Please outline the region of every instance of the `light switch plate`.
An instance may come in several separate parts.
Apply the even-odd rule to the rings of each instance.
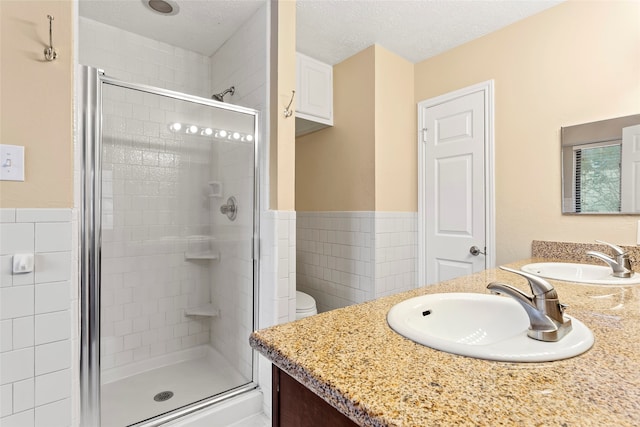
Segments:
[[[24,147],[12,145],[0,144],[0,180],[9,181],[24,181]]]

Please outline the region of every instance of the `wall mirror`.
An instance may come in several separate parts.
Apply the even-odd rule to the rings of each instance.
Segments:
[[[570,126],[561,128],[562,172],[562,213],[567,214],[640,214],[640,114]]]

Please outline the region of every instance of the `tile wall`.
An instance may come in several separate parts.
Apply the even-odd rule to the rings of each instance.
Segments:
[[[149,40],[82,18],[80,20],[80,62],[105,69],[108,74],[129,81],[133,81],[208,97],[233,85],[237,89],[234,95],[225,97],[227,102],[257,109],[261,112],[260,133],[268,136],[268,36],[268,3],[259,11],[209,59],[164,44]],[[267,211],[263,208],[261,215],[261,263],[259,320],[261,328],[295,318],[295,292],[290,292],[289,287],[295,290],[295,262],[290,263],[288,259],[295,259],[295,213]],[[218,228],[216,244],[222,256],[228,261],[230,256],[235,260],[224,264],[232,270],[212,262],[214,285],[211,289],[211,301],[220,301],[223,315],[211,322],[211,330],[214,337],[211,344],[227,352],[227,358],[242,358],[244,367],[249,366],[245,356],[238,356],[246,347],[249,328],[245,311],[248,307],[233,306],[228,277],[232,272],[249,271],[246,248],[236,242],[227,242],[220,246],[228,234],[222,216],[215,217],[212,226]],[[260,138],[258,156],[261,206],[268,206],[268,151],[266,138]],[[238,175],[230,175],[224,184],[222,198],[213,201],[212,212],[240,187],[248,185],[248,175],[242,170]],[[270,413],[270,366],[260,359],[259,382],[264,389],[266,413]],[[241,324],[247,333],[237,331],[228,327],[228,322]],[[248,292],[249,277],[245,276],[242,282],[243,292]],[[247,153],[228,153],[236,159]],[[240,227],[246,227],[247,223],[239,219]],[[233,173],[233,164],[225,165]],[[224,311],[234,313],[225,317]],[[213,176],[213,180],[220,180],[219,176]],[[241,216],[248,211],[241,209]],[[118,39],[123,43],[113,43]],[[132,46],[131,52],[126,46]]]
[[[114,128],[124,130],[116,138],[142,152],[142,165],[116,165],[113,190],[127,192],[132,183],[141,190],[133,204],[156,198],[155,206],[134,206],[124,212],[125,229],[144,217],[146,222],[167,227],[168,223],[181,225],[160,242],[152,243],[153,238],[144,239],[153,231],[139,226],[136,237],[126,231],[115,231],[116,241],[109,241],[109,255],[121,254],[126,241],[146,241],[143,257],[158,251],[164,255],[146,263],[146,272],[124,272],[133,281],[143,284],[132,291],[120,271],[110,276],[113,281],[107,302],[106,332],[116,334],[110,337],[104,353],[105,367],[112,367],[209,342],[231,360],[243,360],[243,371],[250,375],[251,354],[241,337],[251,332],[252,308],[249,303],[236,301],[238,292],[249,301],[253,283],[251,275],[250,246],[231,237],[237,232],[250,236],[252,231],[251,211],[245,208],[251,204],[251,191],[253,184],[253,149],[251,145],[216,144],[213,152],[203,153],[196,142],[180,155],[163,132],[169,112],[155,108],[159,103],[141,99],[142,106],[131,105],[126,98],[117,102],[111,113],[128,115],[114,122]],[[175,90],[209,98],[212,92],[212,72],[225,70],[224,79],[243,70],[251,70],[251,74],[244,73],[241,80],[233,82],[237,89],[235,96],[226,98],[228,102],[253,107],[264,105],[266,85],[266,48],[254,40],[264,40],[266,21],[263,9],[248,22],[211,58],[135,35],[85,18],[80,18],[80,62],[104,69],[110,75],[126,80]],[[209,236],[216,252],[222,255],[224,262],[210,261],[184,262],[184,247],[199,236]],[[235,307],[210,320],[184,317],[180,310],[203,301],[212,302],[215,307]],[[239,219],[232,223],[218,213],[220,206],[232,195],[240,201]],[[210,181],[221,183],[221,197],[207,197],[211,190],[206,184]],[[158,189],[147,177],[167,176],[167,180]],[[167,191],[175,193],[184,203],[171,207]],[[119,147],[114,155],[116,161],[129,161]],[[230,285],[232,277],[242,277],[241,283]],[[215,86],[226,85],[217,73]],[[189,200],[197,200],[196,205],[186,206]],[[208,165],[199,163],[198,159],[207,159]],[[146,307],[143,311],[125,308]],[[189,212],[189,220],[183,219],[185,212]],[[113,40],[121,40],[122,44],[113,44]],[[149,188],[152,196],[144,196]],[[246,329],[245,333],[239,332],[238,327]],[[117,205],[123,206],[122,196]],[[131,319],[134,312],[140,313]]]
[[[235,241],[231,236],[237,235],[252,236],[252,211],[245,208],[251,205],[252,200],[240,199],[238,218],[230,223],[225,216],[219,215],[213,217],[213,226],[217,231],[219,243],[226,242],[222,247],[221,254],[226,263],[213,267],[212,301],[218,301],[223,310],[220,317],[212,321],[212,344],[230,360],[240,360],[242,373],[249,375],[252,362],[251,357],[252,353],[247,351],[247,338],[253,328],[253,307],[247,305],[248,297],[239,302],[237,289],[230,285],[229,278],[235,276],[243,297],[253,292],[253,284],[250,243]],[[267,46],[265,36],[267,32],[267,5],[265,4],[222,45],[210,59],[211,93],[218,93],[231,86],[235,87],[234,95],[225,95],[225,102],[255,109],[261,112],[259,127],[261,136],[266,134],[267,112]],[[218,203],[225,203],[229,196],[249,195],[254,184],[254,153],[252,145],[227,144],[220,147],[218,168],[220,177],[224,177],[223,194]],[[266,161],[264,157],[259,157],[260,171],[266,171]],[[263,282],[260,286],[269,287],[271,282]],[[267,150],[260,149],[258,154],[265,155]],[[259,137],[259,145],[264,141]],[[267,182],[260,177],[258,181]]]
[[[296,255],[296,219],[297,213],[293,211],[267,211],[262,213],[261,224],[261,238],[260,253],[261,261],[260,270],[261,283],[274,284],[276,286],[262,286],[260,298],[264,305],[259,321],[259,327],[263,328],[295,320],[296,263],[294,262]]]
[[[210,266],[211,281],[210,290],[212,304],[220,310],[220,315],[211,319],[211,345],[239,368],[245,378],[251,378],[252,354],[243,337],[248,336],[253,329],[253,281],[252,242],[254,219],[252,207],[254,176],[254,145],[222,142],[215,144],[217,162],[214,161],[212,170],[219,174],[216,178],[222,185],[221,197],[212,197],[210,218],[213,252],[220,255],[220,260],[212,262]],[[220,206],[228,201],[229,196],[237,199],[237,216],[232,222],[227,216],[220,213]]]
[[[417,214],[412,212],[297,212],[297,289],[313,296],[320,312],[334,309],[414,288],[417,282],[416,258],[417,254]]]
[[[297,256],[297,289],[315,297],[318,311],[322,312],[370,300],[374,297],[375,247],[375,212],[298,212],[296,252]]]
[[[101,364],[103,369],[109,369],[149,359],[209,342],[209,323],[203,319],[184,316],[184,308],[196,306],[209,298],[209,266],[202,263],[185,261],[185,252],[194,239],[210,234],[208,206],[200,201],[208,189],[211,149],[193,137],[181,139],[167,130],[167,120],[187,116],[189,112],[182,109],[178,102],[117,88],[106,87],[104,99],[104,191],[106,198],[104,205],[102,331]],[[80,17],[79,63],[103,69],[108,75],[128,81],[201,95],[209,92],[209,62],[207,57],[133,34]]]
[[[375,212],[375,269],[374,274],[375,286],[374,299],[412,289],[417,286],[417,212]]]
[[[225,102],[265,111],[267,104],[267,43],[265,36],[268,32],[267,25],[267,5],[265,1],[265,5],[261,8],[226,41],[210,58],[210,65],[211,87],[212,93],[219,93],[231,86],[235,87],[234,95],[225,95]]]
[[[211,97],[210,82],[210,59],[206,56],[118,29],[80,16],[78,32],[79,64],[91,66],[104,70],[105,74],[125,81],[149,85],[205,97]]]
[[[259,296],[260,308],[258,328],[263,328],[295,320],[296,262],[296,212],[290,211],[264,211],[261,216],[260,271],[260,279],[261,283]],[[264,396],[263,410],[267,417],[271,415],[272,392],[271,385],[271,363],[263,356],[259,354],[258,361],[259,365],[258,380]]]
[[[72,366],[75,330],[72,326],[77,298],[72,285],[75,273],[72,268],[74,253],[72,249],[72,211],[68,209],[0,209],[0,426],[35,426],[50,427],[53,419],[58,427],[72,425],[72,377],[75,373]],[[34,273],[12,274],[12,256],[18,253],[35,253]]]
[[[186,253],[200,248],[212,234],[210,221],[211,205],[208,197],[214,145],[198,136],[171,133],[168,129],[166,117],[176,110],[185,109],[181,102],[114,87],[105,87],[103,97],[103,176],[109,179],[103,183],[103,191],[111,203],[103,205],[103,212],[112,219],[103,223],[102,254],[101,369],[106,370],[208,343],[210,326],[208,319],[185,315],[185,309],[201,305],[210,299],[210,262],[187,259]]]

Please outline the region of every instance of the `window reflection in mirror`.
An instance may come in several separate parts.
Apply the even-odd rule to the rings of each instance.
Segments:
[[[612,145],[602,146],[578,146],[574,148],[575,186],[575,193],[574,208],[576,213],[597,213],[620,212],[620,164],[621,142]]]
[[[640,213],[640,115],[636,115],[571,126],[562,128],[562,163],[563,167],[562,184],[563,201],[562,205],[563,213],[586,214]]]

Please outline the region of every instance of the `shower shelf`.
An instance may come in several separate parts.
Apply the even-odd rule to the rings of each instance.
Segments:
[[[185,308],[185,315],[190,316],[196,316],[217,317],[219,314],[219,309],[214,308],[212,304],[206,304],[201,306],[190,308]]]
[[[216,260],[220,259],[220,257],[219,253],[209,252],[185,252],[185,260]]]
[[[214,198],[221,198],[222,196],[222,183],[218,181],[209,181],[210,191],[209,197]]]

